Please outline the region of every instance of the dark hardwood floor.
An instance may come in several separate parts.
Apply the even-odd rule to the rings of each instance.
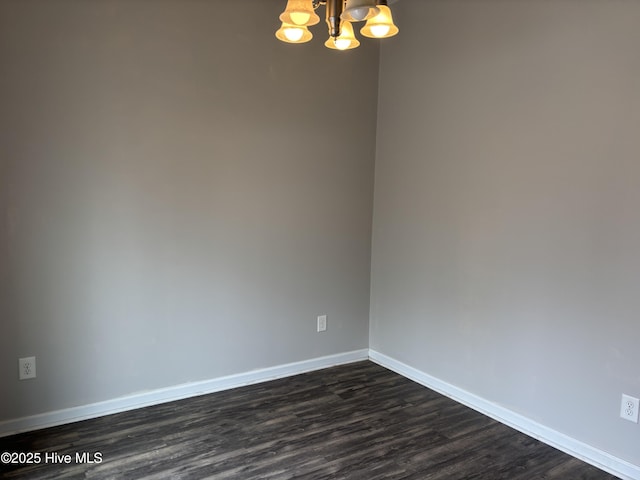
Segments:
[[[291,479],[448,479],[586,479],[600,480],[616,478],[469,409],[443,396],[370,362],[365,361],[259,384],[0,439],[0,452],[42,452],[41,465],[1,465],[4,478],[49,479]],[[101,463],[76,463],[76,453],[86,453],[91,460],[97,451],[101,456]],[[72,455],[71,464],[55,464],[50,456],[54,453]],[[44,454],[49,453],[49,463],[44,463]]]

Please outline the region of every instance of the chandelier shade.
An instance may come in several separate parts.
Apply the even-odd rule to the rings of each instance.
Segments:
[[[379,13],[374,17],[368,20],[360,31],[361,34],[370,38],[388,38],[395,35],[399,32],[399,28],[394,24],[391,11],[387,5],[378,5]]]
[[[287,43],[305,43],[311,40],[313,37],[312,33],[304,26],[295,25],[283,22],[281,28],[276,31],[275,36],[280,40]]]
[[[301,26],[311,26],[320,22],[319,16],[315,13],[312,0],[288,0],[287,5],[284,12],[280,15],[279,19],[284,23]]]
[[[359,41],[355,36],[353,27],[350,22],[344,20],[341,24],[341,32],[339,36],[334,38],[330,36],[325,43],[326,47],[331,49],[344,50],[356,48],[360,45]]]

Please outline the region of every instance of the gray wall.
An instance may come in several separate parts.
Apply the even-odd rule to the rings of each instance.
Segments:
[[[375,191],[370,336],[371,348],[582,441],[640,465],[639,426],[619,418],[621,392],[640,397],[640,161],[640,55],[640,2],[617,0],[494,1],[490,0],[444,1],[405,0],[393,6],[402,34],[382,45]]]
[[[283,44],[273,37],[286,1],[136,0],[1,0],[0,5],[0,311],[0,420],[91,403],[137,392],[364,348],[368,345],[369,276],[378,56],[376,42],[364,42],[359,50],[340,54],[324,47],[325,25],[317,25],[313,43],[301,46]],[[17,358],[37,355],[38,379],[17,381]],[[325,334],[315,333],[316,314],[328,314],[329,326]]]

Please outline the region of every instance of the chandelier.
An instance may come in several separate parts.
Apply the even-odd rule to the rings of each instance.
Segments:
[[[320,18],[315,12],[321,5],[325,6],[329,37],[325,43],[326,48],[342,50],[352,49],[357,47],[361,44],[355,36],[352,22],[366,21],[365,25],[361,28],[360,33],[368,38],[386,38],[396,35],[400,29],[393,23],[392,15],[386,0],[288,0],[286,8],[279,18],[283,23],[274,35],[280,40],[289,43],[304,43],[310,41],[313,36],[308,27],[320,23]]]

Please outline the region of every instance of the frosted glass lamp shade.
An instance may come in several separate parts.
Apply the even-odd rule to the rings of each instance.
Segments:
[[[360,45],[359,41],[355,36],[354,32],[353,27],[350,22],[344,20],[341,24],[341,32],[339,36],[335,38],[331,37],[325,42],[325,46],[331,49],[344,50],[356,48]]]
[[[341,19],[346,21],[355,22],[363,21],[375,17],[379,12],[379,7],[376,6],[376,0],[347,0],[345,7],[341,15]]]
[[[288,1],[285,11],[281,14],[279,18],[283,23],[287,23],[292,25],[303,26],[307,27],[319,23],[320,19],[313,9],[312,0],[288,0]]]
[[[387,5],[378,5],[379,13],[374,17],[368,20],[360,32],[363,35],[370,38],[387,38],[396,35],[399,31],[399,29],[393,22],[391,11]]]
[[[311,40],[313,36],[311,32],[305,26],[301,26],[290,24],[283,22],[280,28],[275,32],[275,36],[280,40],[287,43],[305,43]]]

